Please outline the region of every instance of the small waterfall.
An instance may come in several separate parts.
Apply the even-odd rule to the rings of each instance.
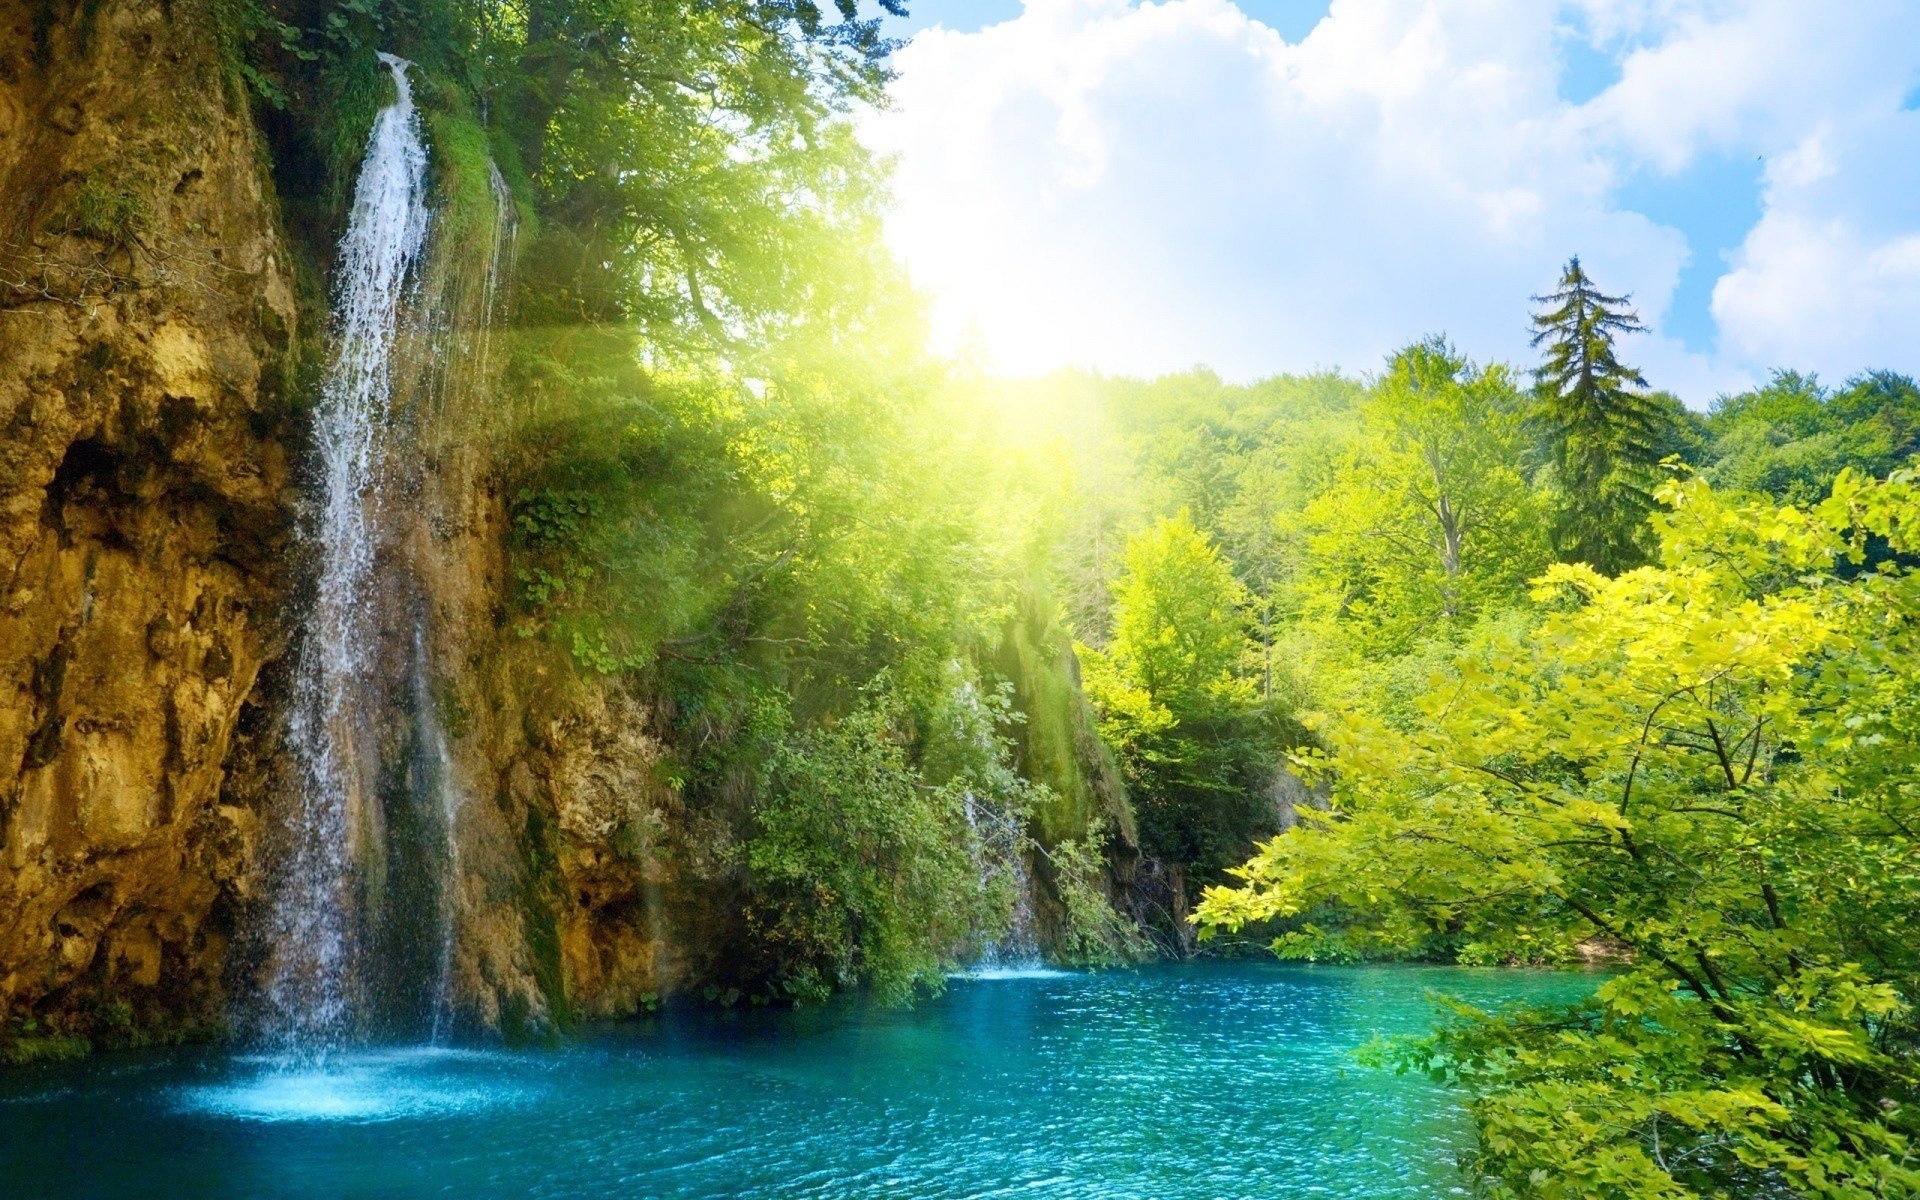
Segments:
[[[506,289],[501,286],[515,252],[518,233],[518,220],[510,190],[496,163],[488,159],[489,187],[496,206],[490,250],[481,284],[479,304],[480,318],[476,362],[479,378],[484,381],[490,379],[491,330],[500,318],[508,300]]]
[[[360,1004],[362,874],[382,844],[381,809],[374,799],[379,764],[373,700],[381,691],[375,574],[382,495],[384,433],[393,395],[393,362],[407,294],[427,234],[426,151],[404,61],[382,53],[398,96],[375,120],[342,244],[332,330],[334,352],[314,417],[317,505],[303,532],[317,566],[314,595],[298,651],[288,729],[291,750],[299,766],[298,795],[282,833],[269,921],[271,958],[265,982],[264,1034],[285,1051],[323,1052],[353,1034]]]
[[[415,754],[416,785],[437,800],[440,851],[436,901],[437,937],[429,1037],[433,1044],[443,1044],[451,1034],[455,1015],[454,958],[458,938],[460,882],[462,878],[461,815],[465,793],[455,780],[453,759],[432,689],[427,623],[423,616],[414,622],[411,691],[416,723]]]
[[[975,868],[981,889],[988,894],[1005,893],[1010,915],[1005,928],[979,948],[969,973],[988,975],[1001,972],[1036,970],[1046,965],[1034,912],[1033,897],[1034,884],[1027,854],[1030,841],[1025,831],[969,794],[964,797],[966,816],[973,838]]]
[[[1046,966],[1034,904],[1034,885],[1029,856],[1036,847],[1026,828],[1026,813],[1016,805],[997,804],[973,788],[962,793],[963,811],[970,831],[969,841],[978,887],[993,908],[1004,910],[1006,921],[991,937],[975,945],[971,974],[1029,971]],[[974,781],[984,781],[985,790],[1007,794],[1014,777],[995,732],[995,717],[966,669],[956,661],[950,668],[957,681],[951,693],[954,738],[964,760],[971,760]]]
[[[435,649],[435,584],[439,564],[446,559],[445,535],[468,524],[464,509],[480,491],[476,481],[490,441],[512,414],[501,412],[492,385],[492,336],[506,309],[518,224],[511,191],[492,159],[485,164],[493,210],[482,237],[434,247],[416,323],[405,357],[417,370],[410,392],[422,398],[411,422],[413,438],[425,464],[412,482],[417,496],[406,531],[411,574],[410,704],[414,764],[410,789],[436,827],[424,846],[433,856],[433,957],[429,1021],[430,1041],[441,1045],[455,1033],[459,1015],[461,927],[469,902],[464,885],[469,871],[483,868],[462,846],[469,836],[464,808],[471,788],[455,760],[435,686],[435,665],[444,655]]]

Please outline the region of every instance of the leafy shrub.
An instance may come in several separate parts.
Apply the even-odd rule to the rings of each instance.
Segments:
[[[744,849],[755,892],[750,909],[767,986],[798,1001],[816,1000],[837,989],[863,985],[884,1002],[904,1000],[919,985],[938,985],[947,963],[943,950],[960,944],[969,933],[977,887],[960,797],[953,789],[929,787],[909,760],[899,700],[883,682],[871,689],[866,703],[840,720],[789,737],[774,759],[772,788],[756,811],[757,833]]]
[[[1106,872],[1103,852],[1107,831],[1097,822],[1080,838],[1063,841],[1048,852],[1055,889],[1064,910],[1064,919],[1056,941],[1061,960],[1069,964],[1092,967],[1114,966],[1141,961],[1152,956],[1152,947],[1136,924],[1114,908],[1104,883]]]
[[[1920,480],[1903,471],[1878,484],[1844,471],[1816,512],[1718,496],[1698,480],[1665,487],[1658,564],[1606,578],[1585,565],[1555,565],[1535,586],[1545,614],[1531,631],[1499,630],[1465,648],[1400,729],[1362,713],[1322,723],[1325,748],[1302,761],[1335,783],[1331,809],[1261,847],[1233,887],[1210,890],[1199,915],[1221,929],[1333,907],[1351,916],[1340,928],[1298,925],[1275,944],[1287,956],[1395,952],[1448,933],[1467,962],[1551,957],[1598,937],[1621,949],[1628,966],[1583,1005],[1490,1014],[1457,1007],[1454,1025],[1385,1057],[1467,1087],[1481,1136],[1472,1164],[1492,1196],[1546,1197],[1892,1196],[1920,1190],[1913,1140],[1920,1134],[1920,1036],[1912,1016],[1920,994],[1920,926],[1913,903],[1920,697],[1920,573],[1896,561],[1859,573],[1870,537],[1907,556],[1920,546]]]

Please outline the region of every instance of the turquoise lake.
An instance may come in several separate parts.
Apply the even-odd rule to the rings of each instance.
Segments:
[[[1484,1004],[1576,998],[1596,984],[1592,975],[1416,967],[1305,968],[1262,962],[1082,974],[1035,972],[954,981],[943,995],[904,1012],[849,1004],[799,1012],[672,1015],[593,1031],[556,1050],[373,1049],[341,1057],[323,1071],[295,1071],[265,1059],[204,1050],[136,1055],[0,1074],[0,1197],[368,1197],[979,1198],[1191,1200],[1266,1197],[1414,1198],[1465,1194],[1453,1165],[1468,1132],[1456,1098],[1429,1083],[1357,1066],[1352,1051],[1374,1035],[1419,1032],[1435,1018],[1429,997],[1436,990]]]

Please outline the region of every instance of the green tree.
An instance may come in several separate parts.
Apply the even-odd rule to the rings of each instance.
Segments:
[[[1620,336],[1645,330],[1624,296],[1607,295],[1596,288],[1576,257],[1570,259],[1555,291],[1533,299],[1545,307],[1533,315],[1533,346],[1546,348],[1544,359],[1535,372],[1539,416],[1561,497],[1553,532],[1556,550],[1563,561],[1584,562],[1608,575],[1646,561],[1645,519],[1651,508],[1667,418],[1665,406],[1647,390],[1643,376],[1620,361],[1614,344]]]
[[[1539,506],[1520,468],[1526,445],[1523,402],[1505,367],[1473,365],[1440,337],[1411,344],[1394,355],[1360,411],[1362,430],[1340,469],[1304,512],[1311,535],[1302,609],[1346,625],[1367,649],[1401,652],[1416,639],[1472,619],[1484,611],[1525,599],[1526,582],[1545,562]]]
[[[1237,697],[1244,687],[1235,672],[1245,645],[1244,615],[1245,592],[1216,546],[1184,513],[1158,522],[1128,543],[1124,577],[1116,593],[1114,642],[1110,654],[1117,665],[1161,705],[1188,709]]]
[[[1403,732],[1356,714],[1320,727],[1326,750],[1306,757],[1334,783],[1333,809],[1263,846],[1234,887],[1211,891],[1200,916],[1215,928],[1280,919],[1279,952],[1305,958],[1446,948],[1473,963],[1570,958],[1583,944],[1610,946],[1626,965],[1584,1005],[1493,1014],[1456,1007],[1456,1023],[1387,1057],[1466,1086],[1481,1133],[1472,1163],[1494,1196],[1581,1197],[1912,1196],[1920,1186],[1920,1057],[1913,1005],[1920,995],[1920,912],[1912,903],[1920,868],[1920,737],[1920,573],[1900,567],[1854,575],[1833,568],[1874,536],[1907,553],[1920,541],[1920,490],[1911,474],[1877,485],[1847,473],[1818,512],[1719,498],[1700,481],[1665,485],[1659,564],[1606,578],[1584,564],[1555,565],[1539,584],[1539,600],[1555,608],[1535,629],[1474,646],[1423,700],[1420,722]]]
[[[1144,848],[1158,858],[1210,874],[1244,853],[1263,821],[1258,799],[1273,762],[1246,667],[1251,646],[1247,634],[1247,592],[1215,545],[1184,513],[1160,521],[1129,540],[1124,573],[1116,589],[1113,640],[1104,652],[1080,646],[1087,688],[1100,713],[1102,733],[1118,751],[1139,818]]]
[[[973,866],[962,790],[927,786],[911,758],[899,702],[883,678],[864,704],[838,721],[790,735],[773,758],[771,784],[756,809],[754,834],[743,849],[751,884],[744,916],[754,934],[745,983],[800,1001],[817,1000],[838,989],[864,984],[885,1002],[906,999],[918,984],[937,984],[951,951],[965,940],[982,899]]]
[[[1713,453],[1707,476],[1718,487],[1763,493],[1785,502],[1808,505],[1824,496],[1841,470],[1849,466],[1880,476],[1901,465],[1920,448],[1920,391],[1910,379],[1888,372],[1869,372],[1848,381],[1837,393],[1820,383],[1815,376],[1779,370],[1764,386],[1716,401],[1707,423]]]

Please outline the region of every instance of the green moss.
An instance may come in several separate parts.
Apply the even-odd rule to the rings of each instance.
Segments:
[[[442,251],[456,256],[456,261],[479,261],[490,252],[496,218],[497,206],[490,179],[491,146],[485,129],[466,109],[464,98],[450,89],[436,88],[431,90],[436,102],[441,96],[458,101],[453,108],[430,107],[426,116],[428,142],[431,147],[438,176],[437,236],[441,239]]]
[[[322,66],[317,94],[325,98],[312,116],[311,127],[328,167],[331,206],[343,211],[351,199],[352,189],[374,124],[381,109],[394,101],[394,87],[389,76],[370,52],[364,57],[330,59]]]
[[[1017,612],[1007,620],[992,662],[1015,686],[1015,702],[1025,716],[1018,742],[1020,772],[1052,793],[1034,811],[1035,835],[1047,847],[1077,838],[1101,822],[1129,843],[1135,839],[1134,816],[1117,772],[1096,731],[1093,715],[1081,688],[1070,642],[1046,603],[1030,591]]]
[[[537,1023],[523,1004],[509,1003],[502,1014],[502,1034],[510,1041],[525,1042],[551,1039],[576,1020],[567,994],[558,920],[560,893],[558,865],[552,846],[552,828],[542,812],[530,806],[526,814],[522,844],[524,856],[520,890],[520,906],[527,946],[533,961],[533,979],[546,1001],[551,1024]]]
[[[74,234],[116,244],[134,243],[145,236],[151,228],[152,217],[144,201],[134,193],[100,176],[90,176],[81,183],[71,200],[57,212],[54,222],[58,232]]]

